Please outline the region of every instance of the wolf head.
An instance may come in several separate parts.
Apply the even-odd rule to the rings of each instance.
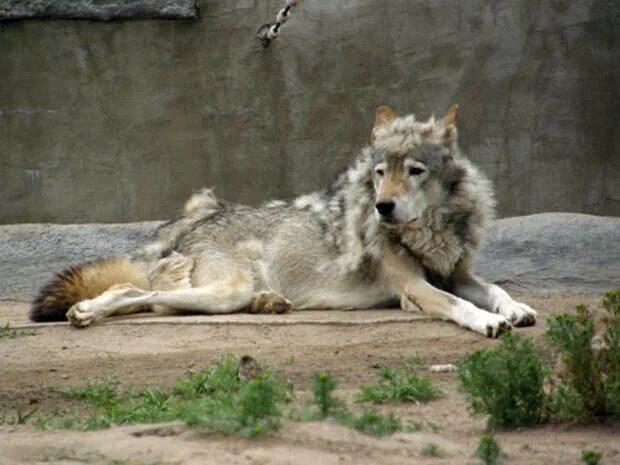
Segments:
[[[399,117],[390,108],[382,106],[377,111],[372,133],[371,152],[373,167],[373,182],[376,196],[375,200],[375,215],[382,224],[395,225],[417,221],[429,206],[440,204],[449,192],[451,186],[459,176],[459,167],[453,162],[460,155],[457,143],[456,116],[458,106],[454,105],[443,118],[436,121],[434,117],[425,122],[416,122],[414,115]]]

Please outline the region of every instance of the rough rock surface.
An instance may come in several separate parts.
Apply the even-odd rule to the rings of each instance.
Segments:
[[[583,290],[604,291],[620,287],[620,217],[605,217],[579,214],[547,213],[501,219],[494,222],[487,232],[487,238],[476,263],[475,270],[487,279],[503,285],[531,290]]]
[[[549,213],[497,220],[490,228],[485,244],[476,263],[476,271],[487,279],[511,287],[533,290],[588,290],[601,291],[620,286],[620,218],[557,213]],[[121,256],[133,250],[143,243],[159,222],[136,223],[107,225],[103,224],[67,225],[32,224],[0,226],[0,249],[2,253],[0,264],[0,299],[29,300],[43,283],[56,272],[70,265],[102,257]]]
[[[112,19],[151,18],[189,19],[198,17],[198,8],[196,0],[72,0],[68,1],[48,0],[0,0],[0,19],[20,19],[34,17],[85,19],[106,21]]]

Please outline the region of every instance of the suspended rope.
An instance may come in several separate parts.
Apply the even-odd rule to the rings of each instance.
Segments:
[[[276,16],[276,21],[274,24],[268,23],[260,27],[257,33],[258,38],[261,42],[264,49],[268,49],[273,40],[278,37],[280,26],[289,19],[289,13],[292,7],[298,3],[298,0],[286,0],[286,6],[279,11]]]

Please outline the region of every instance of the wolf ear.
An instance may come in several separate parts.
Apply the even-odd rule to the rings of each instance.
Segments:
[[[443,118],[442,121],[445,129],[444,130],[443,138],[446,145],[450,145],[455,142],[457,137],[456,122],[457,115],[458,109],[458,105],[454,103],[449,109],[447,113]]]
[[[390,108],[388,106],[382,105],[377,110],[375,116],[375,120],[371,136],[371,142],[375,140],[376,131],[382,126],[392,121],[397,118],[397,114]]]

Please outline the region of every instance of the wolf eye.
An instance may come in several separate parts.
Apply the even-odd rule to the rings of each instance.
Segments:
[[[384,174],[384,170],[379,168],[380,169],[376,169],[375,172],[379,177],[382,177]]]
[[[416,176],[420,175],[426,171],[422,168],[418,167],[410,167],[408,171],[409,175],[412,176]]]

